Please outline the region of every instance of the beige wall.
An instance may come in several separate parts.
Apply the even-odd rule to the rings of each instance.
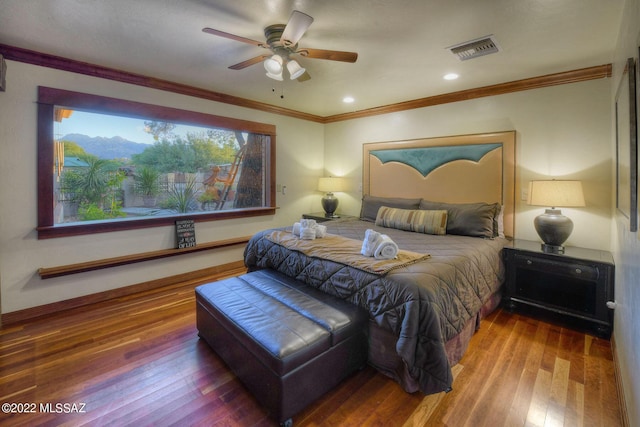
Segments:
[[[362,143],[512,130],[517,130],[516,152],[518,180],[516,186],[516,238],[539,240],[533,226],[533,218],[543,212],[543,208],[528,206],[522,199],[522,188],[527,189],[530,179],[547,177],[579,179],[583,181],[587,207],[579,209],[562,209],[574,222],[574,230],[567,245],[610,250],[611,222],[610,188],[612,167],[609,108],[611,78],[515,93],[431,107],[327,125],[325,141],[325,167],[330,174],[350,176],[354,189],[358,191],[361,178]],[[355,191],[338,195],[343,213],[358,214],[361,193]]]
[[[44,240],[36,240],[36,98],[38,85],[90,93],[275,124],[277,133],[277,183],[287,186],[286,195],[277,194],[277,203],[280,208],[274,216],[200,223],[195,226],[199,243],[249,235],[264,228],[291,223],[303,213],[319,208],[319,194],[315,190],[317,178],[322,172],[324,131],[322,125],[314,123],[174,94],[15,62],[8,61],[7,92],[0,92],[0,201],[0,272],[2,313],[10,312],[222,264],[242,259],[242,247],[210,251],[51,279],[41,280],[37,274],[38,267],[49,267],[169,248],[174,246],[174,227],[162,227],[140,230]]]
[[[617,308],[615,312],[614,336],[629,417],[630,425],[635,426],[640,425],[640,316],[637,311],[640,306],[640,232],[629,232],[629,222],[616,212],[612,226],[612,245],[616,266],[616,294]],[[627,58],[632,57],[637,59],[639,55],[640,37],[640,0],[627,0],[624,11],[614,62],[610,106],[614,105],[615,91],[620,83],[622,74]],[[616,119],[612,108],[610,112],[612,124]],[[615,144],[611,144],[612,156],[615,156]],[[616,137],[612,132],[612,141]],[[615,194],[613,185],[611,194]],[[616,201],[612,198],[612,207]]]

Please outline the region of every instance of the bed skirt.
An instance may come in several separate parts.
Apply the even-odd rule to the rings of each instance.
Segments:
[[[369,320],[369,359],[368,363],[381,373],[397,381],[406,392],[411,393],[419,391],[419,384],[409,373],[406,365],[403,360],[399,357],[395,348],[397,337],[389,331],[380,327],[374,322]],[[470,319],[460,333],[445,343],[445,349],[450,367],[455,365],[462,359],[472,337],[480,327],[481,320],[497,309],[501,302],[502,292],[498,291],[489,298],[476,316]],[[440,392],[440,390],[433,390],[424,394]]]

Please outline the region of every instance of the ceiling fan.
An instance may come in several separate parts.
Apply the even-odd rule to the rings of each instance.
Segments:
[[[355,63],[359,54],[351,52],[304,48],[299,47],[298,42],[314,20],[312,17],[294,9],[286,25],[280,24],[270,25],[264,29],[266,43],[250,39],[207,27],[202,31],[210,34],[250,44],[263,48],[271,50],[271,54],[263,54],[230,66],[229,69],[240,70],[263,61],[268,77],[277,80],[283,80],[283,71],[285,66],[292,80],[305,81],[311,78],[309,74],[296,60],[291,58],[292,55],[299,55],[303,57]]]

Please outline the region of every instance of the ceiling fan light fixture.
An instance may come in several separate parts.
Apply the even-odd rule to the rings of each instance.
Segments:
[[[276,75],[281,74],[283,67],[283,58],[279,55],[275,54],[264,61],[264,66],[268,74]]]
[[[292,80],[294,80],[303,75],[306,71],[303,67],[302,68],[298,62],[294,60],[292,60],[287,63],[287,68],[289,72],[291,81]]]
[[[270,25],[264,28],[264,34],[266,41],[259,41],[207,27],[203,28],[203,32],[216,36],[248,44],[268,50],[267,52],[227,67],[233,70],[241,70],[262,62],[269,78],[279,81],[283,81],[284,68],[286,64],[290,78],[299,82],[304,82],[312,78],[310,74],[296,61],[290,60],[290,55],[296,54],[306,58],[355,63],[359,55],[355,52],[340,51],[321,49],[299,48],[298,43],[313,21],[313,17],[294,9],[286,25],[280,24]]]
[[[282,70],[281,72],[276,74],[267,72],[266,75],[270,78],[279,81],[283,81],[283,77]]]

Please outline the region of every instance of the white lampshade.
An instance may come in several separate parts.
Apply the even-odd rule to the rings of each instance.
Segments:
[[[280,73],[276,74],[274,74],[267,72],[266,75],[270,78],[279,81],[283,81],[283,77],[282,72],[281,70]]]
[[[294,60],[290,60],[287,64],[287,68],[289,72],[291,81],[292,80],[294,80],[303,75],[306,71],[305,69],[301,67],[298,62]]]
[[[571,180],[541,180],[539,181],[531,181],[529,187],[529,191],[527,203],[530,205],[552,207],[584,207],[585,203],[581,181]]]
[[[318,184],[318,191],[327,192],[338,192],[345,191],[346,187],[347,187],[345,178],[331,177],[320,177]]]
[[[275,54],[264,61],[264,66],[268,74],[276,75],[281,74],[283,67],[283,60],[281,56]]]

